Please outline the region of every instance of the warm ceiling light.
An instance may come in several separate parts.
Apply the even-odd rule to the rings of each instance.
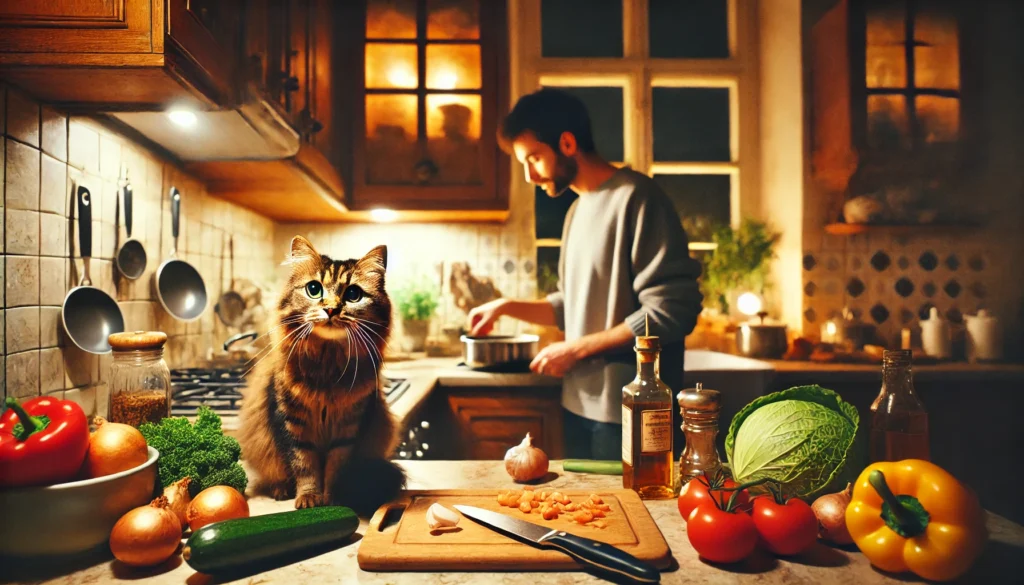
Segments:
[[[395,210],[383,208],[379,208],[370,210],[370,215],[373,220],[377,222],[392,222],[396,220],[398,216],[397,212]]]
[[[197,117],[195,113],[187,110],[175,109],[167,112],[168,118],[176,125],[183,128],[191,128],[195,126],[197,122]]]

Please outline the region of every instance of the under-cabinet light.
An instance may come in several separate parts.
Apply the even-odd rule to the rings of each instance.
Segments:
[[[188,110],[178,109],[168,110],[167,114],[168,118],[176,125],[182,128],[191,128],[195,126],[197,122],[197,117],[195,113]]]
[[[377,208],[370,211],[370,215],[373,220],[377,222],[392,222],[396,220],[398,216],[397,212],[391,209],[381,208]]]

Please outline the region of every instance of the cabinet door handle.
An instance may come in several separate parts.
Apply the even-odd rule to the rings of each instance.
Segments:
[[[287,92],[293,92],[299,90],[299,79],[294,76],[287,76],[287,74],[282,74],[282,77],[284,77],[283,89]]]

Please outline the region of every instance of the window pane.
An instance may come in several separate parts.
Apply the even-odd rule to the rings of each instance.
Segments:
[[[905,28],[906,8],[903,0],[875,3],[868,9],[866,17],[866,83],[868,88],[901,88],[907,85],[905,45]]]
[[[691,242],[710,242],[713,228],[717,225],[728,225],[730,221],[731,175],[654,175],[654,179],[662,188],[672,201],[682,220],[683,226]]]
[[[414,168],[418,160],[417,145],[417,97],[413,95],[367,95],[366,100],[366,181],[371,184],[392,183],[414,183]]]
[[[728,88],[682,88],[654,87],[653,95],[654,161],[731,161],[730,144],[730,113]]]
[[[417,37],[416,20],[416,0],[369,0],[367,7],[366,38],[413,38]]]
[[[957,21],[953,15],[937,12],[920,12],[915,17],[915,86],[922,88],[943,89],[960,90],[960,71]]]
[[[558,87],[558,89],[574,95],[582,101],[586,107],[591,121],[592,131],[597,151],[606,159],[615,162],[621,162],[625,159],[624,150],[623,87]]]
[[[477,0],[427,0],[427,36],[431,39],[474,39],[479,38],[479,13]]]
[[[577,194],[570,189],[557,197],[550,197],[541,187],[535,187],[535,204],[536,238],[540,239],[549,238],[561,239],[566,214],[572,203],[578,198]]]
[[[432,44],[426,47],[427,70],[426,75],[428,89],[477,89],[481,87],[481,61],[480,46],[475,44],[466,45]]]
[[[959,99],[936,96],[919,96],[915,98],[916,111],[922,138],[925,143],[934,143],[955,142],[959,136]]]
[[[477,184],[481,181],[480,158],[480,139],[481,97],[477,95],[445,95],[430,95],[426,97],[427,118],[428,156],[437,168],[437,173],[431,180],[431,184]]]
[[[729,58],[727,0],[649,0],[649,49],[651,58]]]
[[[623,57],[623,13],[622,0],[542,0],[541,8],[542,57]]]
[[[366,87],[387,89],[396,88],[409,89],[418,87],[419,80],[417,66],[417,47],[413,44],[396,44],[366,43],[365,66]]]
[[[558,283],[558,266],[561,250],[559,247],[537,247],[537,278],[538,292],[542,295],[546,295],[556,291]]]
[[[871,148],[882,150],[896,150],[909,148],[910,144],[909,125],[905,98],[901,95],[871,95],[867,97],[868,120],[868,143]]]

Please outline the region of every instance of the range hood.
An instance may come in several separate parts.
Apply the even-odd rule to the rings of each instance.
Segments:
[[[231,109],[213,110],[183,110],[131,112],[111,112],[109,115],[134,129],[150,140],[164,148],[183,161],[279,160],[295,156],[300,148],[300,136],[278,112],[276,108],[255,91],[250,90],[242,103]]]

